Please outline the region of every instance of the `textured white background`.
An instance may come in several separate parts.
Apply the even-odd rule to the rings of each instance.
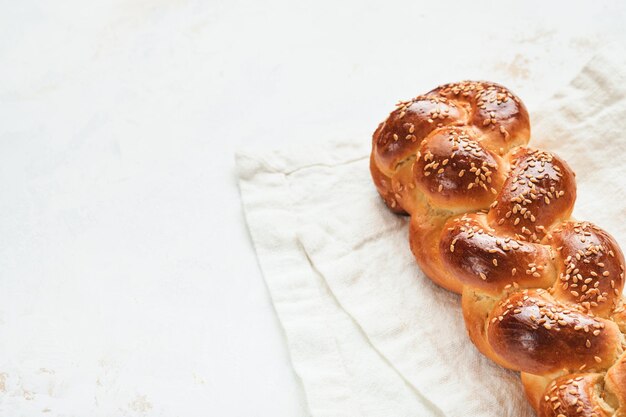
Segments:
[[[372,130],[399,98],[407,98],[443,82],[465,78],[494,79],[514,89],[531,109],[568,81],[600,46],[610,41],[626,41],[626,8],[621,1],[490,2],[244,1],[145,0],[37,2],[0,0],[0,417],[37,416],[306,416],[306,404],[295,376],[244,225],[234,173],[233,151],[238,148],[270,147],[329,138],[353,137],[368,141]]]

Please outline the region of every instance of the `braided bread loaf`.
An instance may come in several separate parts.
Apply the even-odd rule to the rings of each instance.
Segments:
[[[624,282],[624,255],[609,233],[590,223],[571,219],[576,196],[575,175],[565,161],[552,153],[527,147],[530,135],[529,116],[523,103],[506,88],[490,82],[463,82],[441,86],[424,95],[400,103],[374,133],[370,165],[374,183],[389,208],[396,213],[410,215],[410,245],[415,258],[426,275],[439,285],[462,295],[462,309],[470,338],[482,353],[502,366],[520,372],[527,396],[539,416],[561,417],[582,416],[626,416],[626,314],[622,297]]]

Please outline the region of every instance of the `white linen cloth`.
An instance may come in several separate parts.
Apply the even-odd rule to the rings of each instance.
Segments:
[[[534,415],[526,401],[518,375],[500,368],[479,354],[466,335],[458,296],[433,285],[418,268],[410,252],[407,236],[407,218],[392,214],[383,204],[371,181],[368,165],[370,138],[364,137],[342,142],[317,143],[307,148],[255,153],[240,152],[237,156],[240,186],[245,214],[263,274],[285,333],[295,371],[302,381],[312,417],[367,416],[392,417],[413,416],[500,416],[521,417]],[[532,144],[563,156],[578,175],[578,199],[574,214],[578,218],[592,221],[611,232],[624,248],[626,241],[626,164],[626,76],[624,54],[608,53],[595,57],[574,80],[538,111],[531,111]]]

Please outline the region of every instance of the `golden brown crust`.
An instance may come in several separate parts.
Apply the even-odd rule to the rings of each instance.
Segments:
[[[411,214],[409,233],[411,249],[423,272],[437,284],[462,295],[462,309],[469,337],[482,353],[504,367],[522,372],[522,379],[529,401],[540,417],[601,416],[626,417],[626,343],[622,332],[626,333],[626,307],[622,294],[624,286],[624,255],[615,241],[607,232],[587,222],[576,222],[570,218],[576,198],[575,175],[565,161],[551,153],[526,147],[530,133],[528,114],[522,102],[507,89],[494,83],[466,81],[440,86],[426,94],[400,104],[378,128],[373,136],[370,166],[375,185],[387,205],[396,213]]]
[[[462,81],[464,82],[447,84],[439,87],[429,93],[438,95],[455,101],[465,108],[470,116],[468,121],[468,125],[473,125],[481,130],[481,142],[502,155],[513,147],[528,143],[530,132],[529,116],[524,104],[510,90],[496,83],[479,81]]]
[[[436,130],[423,141],[417,153],[417,157],[413,166],[414,181],[419,190],[425,194],[430,204],[452,210],[462,209],[464,211],[479,209],[490,205],[504,181],[504,170],[501,159],[477,142],[475,132],[466,128],[456,127],[446,127]]]
[[[559,282],[554,288],[554,295],[561,300],[576,303],[597,315],[608,316],[614,311],[622,297],[622,292],[624,285],[624,256],[616,242],[607,232],[588,222],[565,222],[545,240],[556,248],[559,255]]]
[[[588,373],[584,374],[571,374],[558,378],[551,383],[546,390],[539,406],[539,417],[609,417],[613,416],[613,409],[601,396],[603,381],[603,375],[598,373]]]
[[[399,102],[397,107],[375,131],[372,140],[371,171],[375,181],[382,182],[384,178],[393,180],[404,165],[411,165],[423,141],[436,130],[451,126],[464,127],[466,132],[476,132],[476,141],[492,153],[502,155],[515,146],[526,144],[529,140],[530,130],[528,113],[519,98],[505,88],[495,83],[466,81],[439,87],[425,95],[418,96],[410,100]],[[388,206],[397,212],[397,205],[402,206],[402,201],[390,202],[396,193],[390,193],[388,188],[383,188],[382,195]],[[402,207],[405,211],[411,211],[406,207]],[[462,206],[462,199],[457,202]]]
[[[489,316],[491,312],[500,299],[500,295],[494,296],[469,286],[464,286],[462,296],[462,309],[465,323],[470,339],[481,353],[504,368],[514,369],[514,365],[508,362],[493,350],[487,339],[487,327]]]
[[[439,247],[443,265],[466,285],[493,293],[498,293],[513,286],[517,288],[548,287],[555,281],[555,271],[552,260],[552,254],[548,247],[497,235],[495,230],[488,226],[485,213],[473,213],[450,219],[444,227]]]
[[[449,273],[443,265],[438,250],[438,243],[446,216],[429,216],[427,212],[412,215],[409,230],[409,236],[410,248],[422,270],[429,278],[439,285],[453,292],[460,294],[463,288],[462,282],[453,275]]]
[[[541,402],[544,397],[544,394],[549,384],[560,375],[559,374],[549,375],[537,375],[521,372],[521,379],[522,383],[527,398],[533,409],[539,412]]]
[[[489,214],[490,222],[498,226],[501,233],[507,234],[521,240],[525,240],[538,243],[545,235],[550,227],[556,222],[569,218],[573,209],[576,196],[575,176],[567,164],[555,155],[547,152],[525,148],[520,148],[511,157],[511,172]]]
[[[437,97],[418,96],[409,102],[402,103],[392,112],[374,137],[375,153],[375,159],[381,171],[391,175],[403,160],[414,155],[423,139],[434,130],[445,125],[458,123],[462,120],[467,118],[467,114],[454,103]]]
[[[619,327],[622,333],[626,333],[626,308],[624,305],[623,298],[618,302],[618,306],[615,310],[611,317],[611,318]]]
[[[373,181],[378,191],[384,202],[391,211],[398,214],[408,214],[398,203],[398,201],[401,197],[394,192],[391,179],[382,173],[374,162],[373,154],[370,158],[370,169]]]
[[[522,290],[502,300],[490,314],[487,335],[488,342],[497,354],[513,365],[513,369],[540,375],[552,373],[561,369],[572,371],[587,369],[608,369],[622,352],[622,336],[614,322],[591,316],[576,310],[574,306],[564,305],[555,301],[546,290]]]
[[[620,358],[608,371],[605,377],[605,389],[607,393],[606,397],[608,402],[612,403],[616,411],[615,416],[620,417],[626,416],[626,352]]]

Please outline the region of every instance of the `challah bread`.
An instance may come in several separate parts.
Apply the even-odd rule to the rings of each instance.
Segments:
[[[444,85],[411,100],[402,102],[374,132],[370,165],[374,183],[387,206],[394,212],[411,216],[409,232],[411,250],[424,273],[438,284],[461,295],[464,317],[470,338],[481,352],[502,366],[520,372],[527,396],[540,417],[601,416],[626,417],[626,312],[622,295],[624,284],[624,256],[616,241],[605,231],[590,223],[575,221],[571,216],[576,198],[575,175],[567,163],[552,153],[528,147],[530,132],[529,116],[522,102],[506,88],[493,83],[468,81]]]

